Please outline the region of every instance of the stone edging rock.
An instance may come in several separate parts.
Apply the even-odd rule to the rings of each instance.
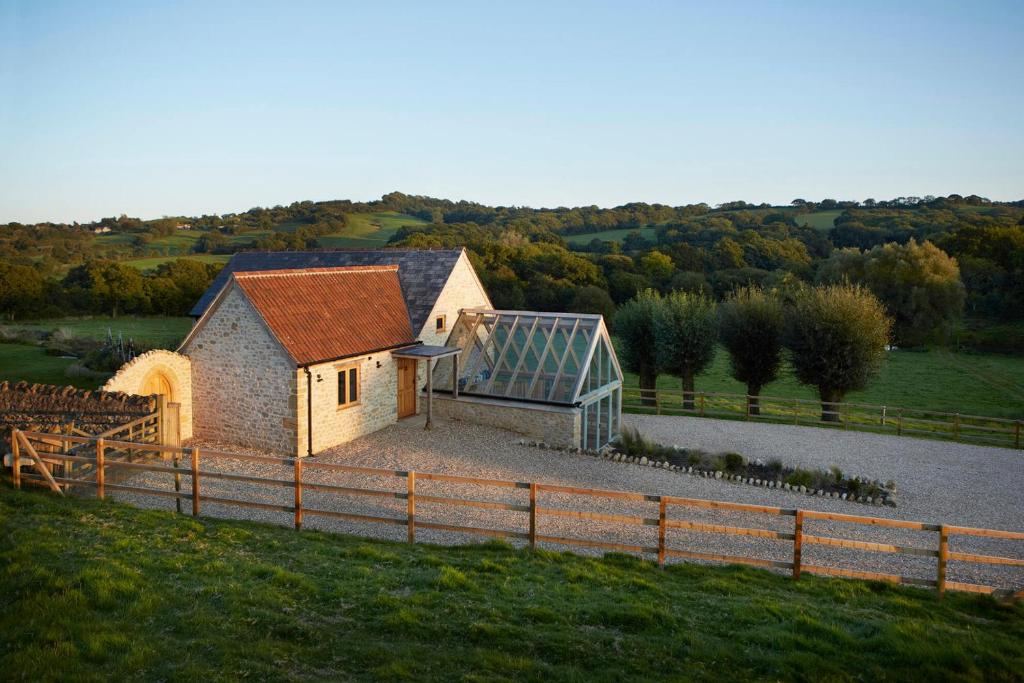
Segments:
[[[542,450],[552,450],[589,456],[617,462],[661,469],[679,474],[715,479],[737,484],[754,486],[771,489],[776,489],[813,496],[840,500],[868,505],[896,507],[897,503],[893,494],[875,497],[853,496],[846,493],[828,492],[821,489],[812,489],[805,486],[792,486],[780,480],[759,479],[732,474],[719,470],[709,470],[688,466],[674,465],[667,461],[649,459],[644,456],[638,457],[628,456],[608,447],[599,451],[574,447],[554,446],[544,442],[521,439],[519,444],[538,448]],[[882,488],[881,482],[864,482],[873,483]]]

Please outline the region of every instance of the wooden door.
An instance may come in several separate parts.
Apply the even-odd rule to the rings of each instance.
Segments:
[[[417,361],[413,359],[398,358],[398,376],[397,415],[399,419],[416,414],[416,379]]]

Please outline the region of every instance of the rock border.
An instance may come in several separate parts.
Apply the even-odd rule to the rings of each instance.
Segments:
[[[674,465],[668,461],[651,459],[645,456],[635,457],[618,452],[609,446],[599,450],[553,445],[540,441],[520,439],[518,444],[545,450],[550,450],[588,456],[621,463],[661,469],[671,472],[704,478],[710,478],[740,485],[747,485],[770,489],[784,490],[790,492],[866,505],[897,507],[894,491],[889,491],[881,482],[861,479],[865,483],[872,483],[888,494],[874,497],[862,496],[853,496],[846,493],[832,492],[800,486],[794,486],[777,479],[773,480],[747,477],[718,470],[710,470],[689,466]]]

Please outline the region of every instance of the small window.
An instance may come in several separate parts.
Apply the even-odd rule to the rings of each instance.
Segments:
[[[359,370],[358,366],[348,366],[338,370],[338,403],[339,407],[347,407],[358,403],[360,391],[359,374]]]
[[[435,320],[435,328],[436,332],[444,332],[446,329],[446,315],[438,315]]]

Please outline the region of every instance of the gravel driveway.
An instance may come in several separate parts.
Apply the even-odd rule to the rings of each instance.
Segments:
[[[433,431],[424,431],[422,418],[413,418],[305,461],[304,481],[404,492],[406,479],[317,470],[319,462],[670,495],[1011,530],[1024,530],[1024,452],[824,429],[694,418],[627,415],[623,419],[657,442],[716,451],[735,450],[749,457],[780,458],[787,464],[822,467],[836,464],[846,472],[899,483],[899,508],[883,508],[690,476],[663,470],[520,445],[520,436],[501,430],[447,420],[436,421]],[[806,545],[802,562],[934,579],[936,559]],[[668,547],[707,553],[744,555],[782,561],[792,560],[792,542],[669,529]],[[657,528],[542,515],[538,522],[538,534],[590,538],[649,547],[657,545]],[[440,505],[418,500],[417,521],[527,531],[526,513]],[[807,520],[804,533],[935,549],[936,533]],[[305,507],[405,518],[405,500],[345,495],[305,490]],[[538,496],[539,506],[657,518],[657,504],[543,493]],[[791,532],[794,518],[693,508],[670,508],[669,518]],[[426,481],[417,481],[417,496],[431,495],[526,504],[528,491]],[[291,505],[291,488],[202,479],[202,494]],[[1024,587],[1024,569],[950,562],[948,580],[994,584],[1019,590]],[[406,526],[362,523],[308,515],[303,526],[404,541]],[[1024,558],[1024,542],[954,536],[949,549]],[[208,460],[202,468],[290,480],[292,468],[235,460]],[[291,524],[291,514],[203,502],[202,514]],[[418,529],[417,540],[450,544],[480,540],[480,536]],[[131,477],[132,484],[171,489],[169,475],[139,472]],[[112,495],[148,507],[174,507],[167,499],[118,492]],[[196,445],[240,453],[253,453],[236,447],[208,442]],[[564,545],[542,544],[553,549],[567,549]],[[190,490],[187,474],[182,489]]]

